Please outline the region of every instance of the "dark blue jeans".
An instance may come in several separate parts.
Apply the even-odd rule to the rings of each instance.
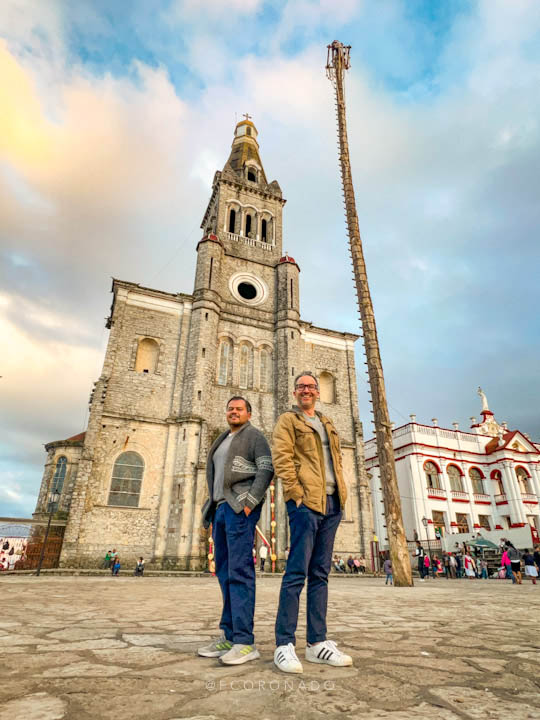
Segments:
[[[307,596],[307,642],[311,644],[326,640],[327,629],[326,622],[328,595],[328,577],[331,567],[334,540],[342,515],[338,494],[327,496],[326,516],[314,511],[302,504],[297,508],[295,501],[290,500],[286,503],[290,527],[290,550],[285,573],[282,581],[275,629],[277,646],[294,643],[299,611],[299,599],[307,577],[308,581]]]
[[[261,513],[261,506],[256,507],[247,517],[243,511],[237,515],[225,501],[217,508],[213,523],[213,534],[216,571],[223,597],[223,606],[220,627],[230,642],[250,645],[254,643],[253,629],[255,604],[255,570],[252,551],[254,542],[255,528]]]

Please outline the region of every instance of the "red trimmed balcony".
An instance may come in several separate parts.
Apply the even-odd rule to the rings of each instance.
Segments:
[[[491,498],[488,494],[480,493],[473,493],[473,496],[475,504],[482,504],[491,505]]]
[[[427,497],[433,499],[442,500],[446,500],[447,495],[446,490],[440,488],[436,488],[428,487],[427,490]]]
[[[451,490],[452,500],[455,502],[469,503],[470,502],[469,498],[469,494],[467,492]]]
[[[528,493],[521,493],[521,496],[522,502],[530,504],[538,504],[538,498],[536,495]]]
[[[506,494],[495,494],[494,498],[496,505],[501,505],[508,504],[508,502]]]

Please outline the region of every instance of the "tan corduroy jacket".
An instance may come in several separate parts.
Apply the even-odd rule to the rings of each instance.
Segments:
[[[292,500],[298,503],[299,500],[310,509],[324,514],[326,510],[326,484],[324,460],[322,444],[319,434],[305,419],[302,412],[298,407],[284,413],[279,417],[273,432],[272,455],[275,474],[282,480],[285,501]],[[347,493],[343,475],[342,457],[339,437],[331,420],[317,411],[318,416],[327,431],[341,508],[344,509]]]

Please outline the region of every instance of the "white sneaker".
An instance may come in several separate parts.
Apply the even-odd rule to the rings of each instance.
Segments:
[[[323,663],[338,667],[351,666],[353,663],[352,657],[340,651],[337,647],[336,643],[330,640],[326,640],[306,647],[305,657],[307,661],[315,663]]]
[[[274,653],[274,664],[282,671],[288,673],[302,673],[303,669],[302,665],[297,656],[295,651],[295,647],[291,642],[290,644],[278,646]]]

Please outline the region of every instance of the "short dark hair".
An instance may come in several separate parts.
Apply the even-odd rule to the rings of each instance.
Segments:
[[[318,379],[312,371],[306,370],[307,371],[303,371],[295,377],[294,382],[294,387],[296,388],[297,383],[300,378],[304,376],[308,376],[313,378],[317,386],[317,389],[319,389],[319,384]]]
[[[233,396],[227,401],[226,408],[228,408],[229,403],[234,400],[240,400],[244,401],[246,408],[247,412],[251,414],[252,412],[252,407],[250,403],[247,399],[242,396]]]

